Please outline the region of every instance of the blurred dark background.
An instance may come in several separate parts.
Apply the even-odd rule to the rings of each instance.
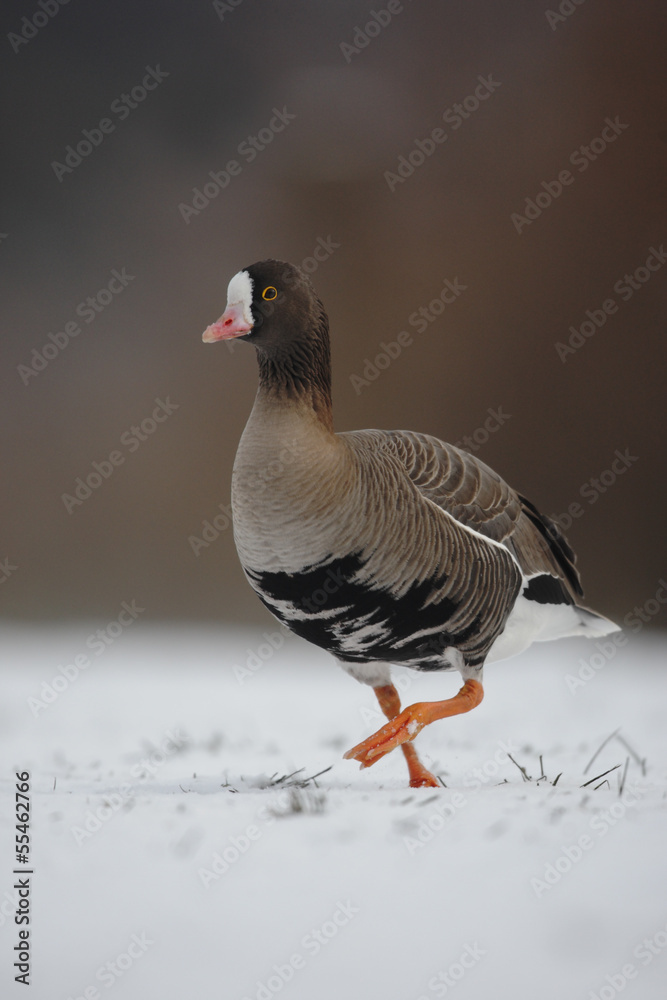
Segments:
[[[122,601],[136,600],[148,618],[268,622],[267,615],[244,581],[224,515],[218,536],[195,554],[192,542],[228,503],[233,456],[256,390],[255,353],[246,345],[202,345],[201,332],[223,312],[228,280],[240,268],[268,255],[300,264],[321,244],[337,245],[312,275],[332,321],[336,428],[410,428],[458,442],[475,433],[477,454],[548,513],[561,515],[574,503],[581,512],[568,529],[591,605],[617,618],[653,598],[666,571],[664,545],[665,316],[667,267],[641,273],[631,296],[613,287],[666,241],[667,138],[664,5],[658,2],[583,3],[557,21],[535,2],[393,3],[389,24],[355,35],[355,28],[387,21],[386,3],[236,0],[232,2],[88,5],[3,4],[2,343],[3,459],[0,599],[6,619],[114,618]],[[412,332],[413,344],[358,392],[350,378],[403,330]],[[567,168],[575,179],[519,234],[510,217]],[[438,127],[448,138],[392,191],[385,175]],[[199,214],[185,221],[180,208],[233,158],[242,168]],[[555,348],[610,298],[618,310],[564,362]],[[439,296],[446,278],[467,289],[420,333],[407,317]],[[114,451],[123,458],[82,503],[67,507],[64,498]],[[294,117],[251,161],[238,147],[284,109]],[[106,117],[115,127],[69,171],[53,168]],[[474,93],[481,77],[495,81],[493,93],[455,127],[442,114]],[[569,156],[601,135],[607,117],[626,127],[580,170]],[[108,286],[114,269],[133,280],[96,300],[105,307],[88,324],[76,307]],[[157,398],[178,406],[162,423],[150,424]],[[510,416],[492,433],[481,432],[490,407]],[[635,460],[607,471],[626,448]],[[68,340],[61,333],[74,321],[82,331]],[[129,429],[148,419],[143,442]],[[139,90],[150,66],[152,91]]]

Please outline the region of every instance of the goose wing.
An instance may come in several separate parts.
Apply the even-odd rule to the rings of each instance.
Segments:
[[[558,602],[572,603],[583,594],[572,549],[554,521],[539,512],[533,504],[515,491],[496,473],[484,463],[472,455],[429,435],[405,431],[386,432],[387,447],[395,454],[411,480],[423,496],[435,503],[463,525],[504,546],[513,554],[526,578],[552,578],[532,586],[552,591]]]

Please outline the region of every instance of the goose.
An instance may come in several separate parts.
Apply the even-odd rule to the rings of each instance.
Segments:
[[[229,280],[226,310],[202,335],[205,343],[239,339],[256,347],[260,386],[239,444],[232,473],[232,514],[235,543],[246,580],[269,611],[292,632],[331,653],[352,678],[372,687],[388,723],[343,755],[367,769],[400,745],[406,760],[411,787],[437,787],[439,782],[420,760],[412,741],[427,724],[474,709],[483,699],[483,665],[518,654],[533,642],[569,636],[602,637],[619,626],[581,604],[583,593],[573,551],[558,526],[477,457],[427,434],[400,430],[333,431],[329,326],[327,315],[305,271],[291,264],[269,258],[242,269]],[[422,671],[459,670],[464,685],[452,699],[402,706],[391,676],[392,664]]]

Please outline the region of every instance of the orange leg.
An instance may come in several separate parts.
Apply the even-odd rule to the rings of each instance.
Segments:
[[[369,767],[400,744],[407,759],[412,781],[413,774],[407,750],[412,750],[415,755],[419,768],[422,769],[414,750],[409,744],[425,726],[439,719],[467,712],[479,705],[483,697],[483,687],[479,681],[468,679],[454,698],[432,703],[417,703],[407,708],[392,718],[390,713],[394,706],[390,694],[380,694],[379,692],[393,691],[396,701],[396,708],[401,709],[398,695],[392,685],[375,689],[382,710],[392,720],[371,736],[344,754],[345,758],[359,760],[362,767]]]
[[[413,745],[409,742],[403,744],[401,748],[405,757],[409,772],[411,787],[440,787],[439,783],[421,762]],[[390,684],[373,688],[382,711],[389,720],[394,720],[401,712],[400,698],[394,684]]]

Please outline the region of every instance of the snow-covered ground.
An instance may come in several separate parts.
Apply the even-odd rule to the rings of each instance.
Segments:
[[[484,703],[471,714],[433,724],[416,741],[424,760],[447,784],[442,789],[410,789],[400,750],[363,772],[341,754],[382,724],[372,692],[343,674],[327,655],[270,627],[267,633],[187,628],[159,629],[133,621],[108,645],[88,639],[94,628],[4,630],[0,738],[3,767],[0,830],[0,995],[38,1000],[271,1000],[415,1000],[454,996],[459,1000],[609,1000],[621,993],[630,1000],[663,1000],[667,978],[667,745],[664,637],[641,633],[610,657],[588,642],[569,641],[534,647],[519,658],[487,668]],[[32,986],[16,985],[11,967],[19,929],[15,922],[14,775],[29,770],[32,790],[30,930]],[[458,688],[458,675],[415,675],[397,671],[405,702],[450,697]],[[590,765],[596,750],[617,730]]]

